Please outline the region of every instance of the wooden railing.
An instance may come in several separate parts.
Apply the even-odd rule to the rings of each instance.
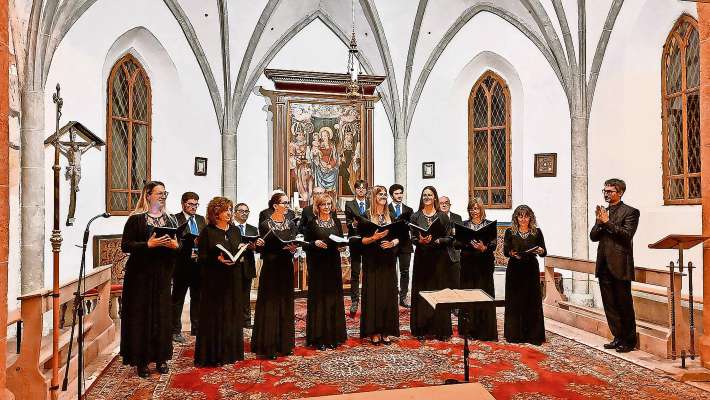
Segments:
[[[669,269],[660,269],[635,266],[635,278],[632,284],[632,291],[647,291],[648,286],[642,285],[650,285],[655,293],[665,293],[667,306],[667,324],[660,325],[654,322],[637,319],[637,330],[639,342],[639,349],[666,358],[670,358],[672,354],[671,305],[675,310],[675,332],[676,350],[687,349],[689,343],[688,324],[682,311],[680,291],[683,274],[676,272],[671,276]],[[546,256],[545,261],[545,284],[546,296],[543,302],[545,317],[606,337],[611,338],[603,310],[595,308],[586,307],[569,302],[567,297],[559,291],[553,280],[555,269],[592,274],[596,273],[594,261],[555,256]],[[673,297],[670,288],[672,278],[675,289]]]
[[[7,386],[18,400],[23,399],[36,400],[49,398],[51,371],[50,367],[52,355],[51,336],[43,337],[43,322],[44,314],[52,309],[52,290],[42,289],[20,297],[20,318],[23,323],[23,331],[19,355],[7,369]],[[85,287],[88,290],[96,288],[98,292],[95,306],[85,318],[84,325],[84,358],[86,366],[104,348],[114,341],[114,324],[109,314],[109,307],[111,284],[111,266],[105,266],[93,270],[86,276]],[[73,303],[78,286],[78,281],[74,280],[63,285],[60,290],[59,302],[62,306]],[[60,335],[59,345],[61,358],[66,358],[66,349],[70,341],[70,329],[65,329]],[[70,362],[70,373],[76,373],[76,356]],[[60,360],[60,377],[67,365]]]

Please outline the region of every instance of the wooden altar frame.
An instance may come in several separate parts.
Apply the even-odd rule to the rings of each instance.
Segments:
[[[291,125],[290,108],[292,103],[301,103],[339,105],[355,105],[360,111],[360,153],[361,167],[357,178],[367,180],[369,187],[373,185],[374,162],[373,137],[374,104],[381,98],[375,93],[376,86],[385,80],[385,76],[360,75],[361,95],[355,98],[346,96],[347,86],[350,82],[350,76],[346,74],[285,70],[266,69],[264,73],[275,84],[275,90],[259,89],[260,94],[268,99],[268,111],[272,113],[272,172],[273,188],[282,188],[291,199],[295,190],[291,185],[289,174],[288,159],[289,130]],[[349,200],[354,196],[342,196],[341,199]]]

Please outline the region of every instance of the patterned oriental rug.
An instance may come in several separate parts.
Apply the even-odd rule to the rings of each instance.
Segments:
[[[296,304],[297,347],[293,355],[272,360],[256,359],[252,353],[246,353],[244,361],[220,368],[195,368],[193,364],[194,338],[190,338],[187,344],[175,346],[169,374],[159,376],[151,364],[151,375],[147,380],[136,377],[135,368],[124,366],[118,355],[87,391],[86,400],[150,399],[189,400],[198,399],[286,399],[421,386],[440,385],[448,378],[463,379],[462,339],[455,337],[449,342],[431,340],[419,342],[408,331],[408,309],[401,309],[400,318],[404,334],[388,346],[375,346],[358,338],[359,315],[354,319],[347,318],[349,340],[336,350],[319,351],[305,347],[305,300],[299,299]],[[548,332],[546,344],[540,346],[509,344],[502,340],[498,342],[469,341],[471,379],[479,382],[497,399],[708,399],[708,393],[555,334]],[[502,315],[499,315],[499,329],[502,339]]]

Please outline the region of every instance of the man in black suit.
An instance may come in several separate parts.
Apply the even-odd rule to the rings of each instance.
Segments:
[[[256,276],[256,270],[255,255],[253,250],[249,249],[243,253],[244,266],[242,269],[242,297],[244,300],[244,306],[243,310],[244,318],[244,327],[248,328],[252,327],[251,317],[250,298],[252,281]],[[248,205],[244,203],[237,203],[234,215],[234,224],[240,231],[241,235],[254,236],[258,236],[258,228],[246,222],[250,212]]]
[[[449,245],[447,249],[451,263],[449,280],[451,288],[458,288],[460,283],[460,250],[456,249],[453,245]],[[455,232],[454,224],[464,224],[461,215],[450,211],[451,204],[450,199],[446,196],[440,196],[439,198],[440,208],[442,212],[446,214],[450,222],[450,227],[452,234]]]
[[[265,220],[271,217],[273,213],[273,208],[267,208],[260,211],[259,216],[259,224]],[[287,219],[294,220],[296,217],[295,213],[292,208],[289,208],[286,213],[285,216]],[[271,197],[272,196],[277,193],[286,194],[281,188],[275,190],[271,193]]]
[[[400,278],[399,283],[399,303],[401,307],[410,308],[410,306],[406,301],[409,285],[409,276],[411,256],[413,252],[413,247],[409,231],[406,235],[395,249],[398,261]],[[404,187],[399,184],[394,184],[390,186],[389,191],[392,201],[389,206],[390,213],[395,216],[395,220],[403,220],[409,222],[414,210],[403,203]]]
[[[356,216],[365,216],[370,207],[369,200],[366,198],[368,186],[367,182],[363,180],[357,180],[355,183],[355,199],[345,202],[345,209],[346,223],[349,236],[357,235],[357,223]],[[352,245],[349,247],[351,260],[351,300],[350,314],[353,318],[359,306],[360,292],[360,277],[362,257],[362,249],[360,246]]]
[[[626,189],[625,181],[618,179],[609,179],[604,183],[603,196],[609,207],[596,206],[596,222],[590,233],[591,240],[599,243],[597,251],[596,268],[596,275],[599,281],[603,305],[610,330],[615,339],[603,346],[608,349],[615,348],[617,352],[628,352],[633,350],[637,343],[635,317],[631,292],[631,282],[634,278],[633,237],[637,229],[640,215],[640,211],[620,201]]]
[[[182,329],[181,318],[185,298],[188,288],[190,292],[190,307],[191,335],[196,335],[199,325],[198,321],[200,296],[199,290],[200,282],[200,270],[197,257],[197,247],[194,239],[206,225],[205,218],[196,214],[199,198],[195,192],[185,192],[181,197],[182,212],[174,215],[179,225],[188,224],[181,239],[182,245],[177,260],[173,278],[172,294],[173,340],[180,343],[185,343],[186,339],[181,334]]]

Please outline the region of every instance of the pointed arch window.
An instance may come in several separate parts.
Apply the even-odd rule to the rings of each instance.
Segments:
[[[664,201],[665,205],[678,204],[701,204],[700,184],[701,163],[700,158],[700,115],[699,92],[700,73],[699,64],[699,40],[697,22],[691,16],[683,15],[676,23],[669,35],[663,49],[662,64],[662,109],[663,183]]]
[[[487,71],[478,80],[471,90],[468,103],[468,153],[469,175],[469,197],[480,197],[487,208],[511,208],[512,201],[511,184],[510,95],[508,87],[504,80],[492,71]]]
[[[144,182],[150,180],[151,138],[151,87],[149,79],[143,67],[132,55],[128,54],[116,62],[108,78],[107,113],[106,210],[115,215],[128,215],[136,206]]]

